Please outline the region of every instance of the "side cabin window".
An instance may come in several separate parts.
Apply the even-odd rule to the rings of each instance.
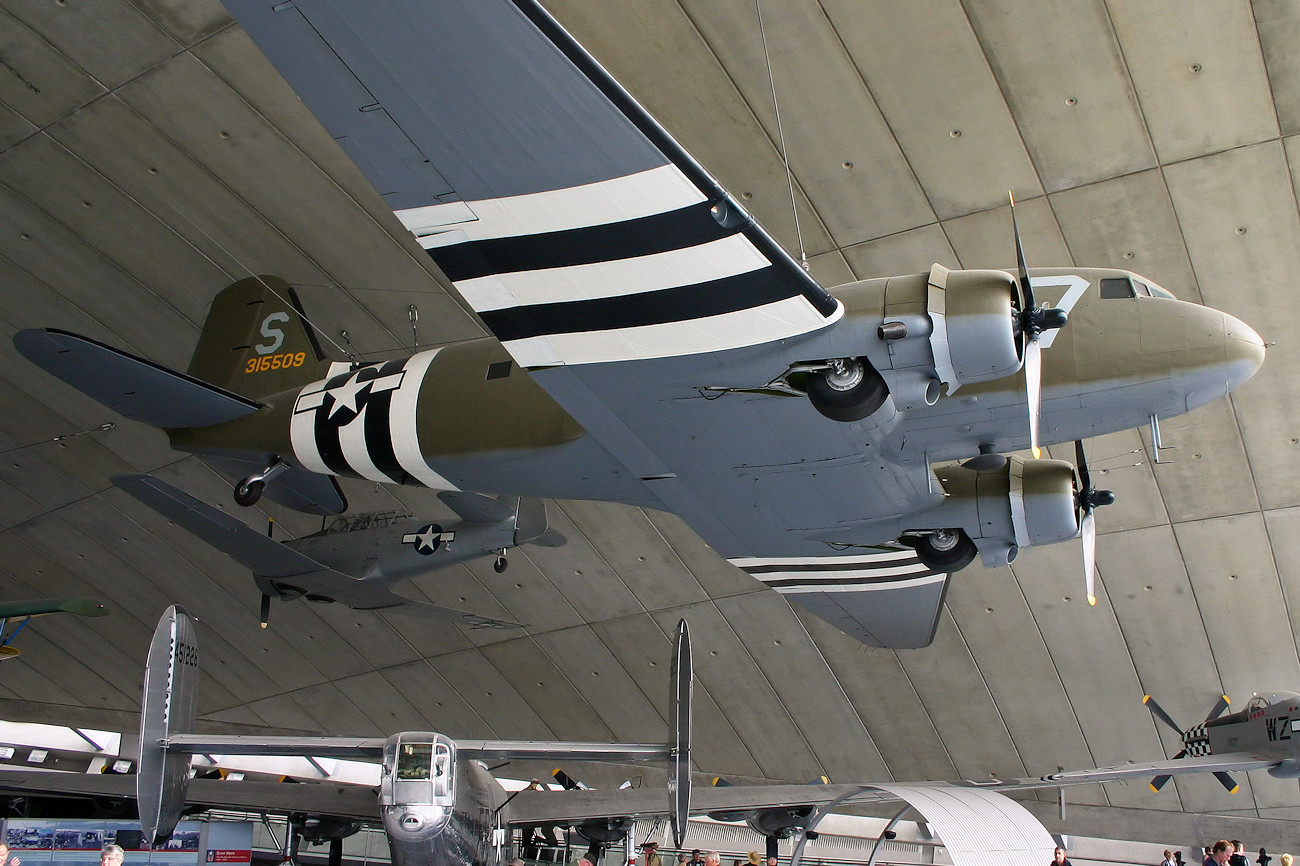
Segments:
[[[432,743],[415,743],[403,742],[400,746],[397,764],[397,778],[404,781],[429,780],[434,747]]]
[[[1133,285],[1127,277],[1116,277],[1114,278],[1102,278],[1100,288],[1100,295],[1102,299],[1134,298],[1136,295]]]

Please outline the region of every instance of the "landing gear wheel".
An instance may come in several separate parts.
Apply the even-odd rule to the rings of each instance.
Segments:
[[[878,372],[864,358],[841,358],[828,361],[828,370],[807,374],[806,389],[811,403],[821,414],[835,421],[849,422],[868,417],[879,409],[888,395],[888,387]]]
[[[919,536],[915,539],[914,546],[919,559],[928,567],[936,571],[951,573],[962,570],[973,561],[977,551],[976,546],[962,529],[941,529],[929,534]]]
[[[505,572],[508,566],[508,561],[504,555],[500,555],[496,557],[493,566],[495,573],[501,573]]]
[[[251,480],[245,479],[237,484],[234,489],[234,498],[237,504],[246,507],[253,506],[258,502],[265,489],[265,480]]]

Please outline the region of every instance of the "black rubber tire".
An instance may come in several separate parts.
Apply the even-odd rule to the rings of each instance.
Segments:
[[[508,560],[503,556],[498,556],[495,560],[493,566],[495,573],[504,573],[508,566]]]
[[[888,387],[882,377],[865,358],[847,359],[856,366],[856,370],[861,372],[861,379],[848,388],[832,384],[832,379],[823,373],[809,373],[806,380],[806,389],[809,400],[819,413],[830,419],[842,422],[851,422],[868,417],[880,408],[889,394]]]
[[[962,570],[972,562],[977,552],[975,544],[963,530],[955,529],[958,536],[956,543],[950,548],[941,549],[933,545],[932,536],[926,535],[916,536],[914,547],[920,560],[929,568],[936,571],[950,573]]]
[[[245,480],[238,483],[234,489],[234,498],[236,503],[245,507],[253,506],[260,500],[265,488],[265,480]]]

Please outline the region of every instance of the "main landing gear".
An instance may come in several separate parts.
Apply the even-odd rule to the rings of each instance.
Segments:
[[[961,570],[972,562],[977,552],[975,544],[961,528],[945,528],[914,536],[911,542],[919,558],[927,567],[937,571],[951,573]]]
[[[248,507],[255,505],[260,499],[266,487],[266,483],[278,475],[289,469],[289,464],[275,456],[262,471],[249,476],[243,479],[234,486],[234,501],[241,506]]]
[[[850,422],[868,417],[880,409],[890,391],[881,374],[864,358],[839,358],[829,360],[825,370],[808,373],[805,388],[809,399],[816,410],[833,421]]]

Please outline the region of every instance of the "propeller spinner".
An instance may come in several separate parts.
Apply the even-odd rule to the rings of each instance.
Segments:
[[[1014,210],[1015,204],[1013,194],[1008,190],[1012,218],[1018,269],[1018,308],[1013,314],[1018,332],[1021,336],[1023,364],[1025,373],[1030,432],[1031,449],[1035,458],[1042,457],[1039,442],[1039,424],[1041,405],[1041,336],[1044,331],[1058,329],[1066,324],[1069,315],[1063,310],[1036,306]]]

